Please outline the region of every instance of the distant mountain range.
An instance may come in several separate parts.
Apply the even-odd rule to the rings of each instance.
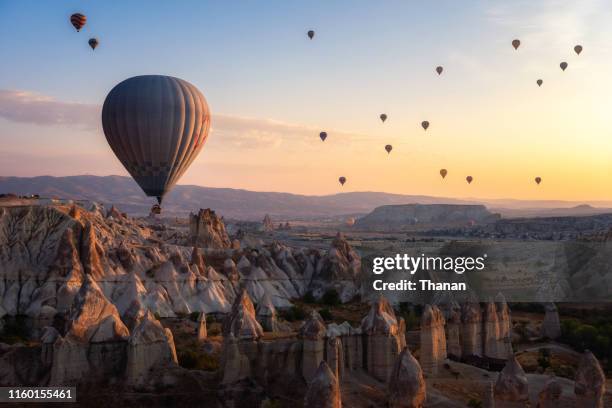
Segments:
[[[515,217],[589,215],[605,213],[612,213],[612,202],[592,202],[596,207],[577,202],[557,201],[540,201],[461,199],[415,195],[406,195],[377,192],[352,192],[318,196],[312,196],[274,192],[258,192],[238,189],[205,187],[190,185],[177,185],[164,201],[164,214],[171,216],[183,216],[200,208],[211,208],[227,218],[250,220],[261,220],[266,213],[277,219],[299,219],[332,218],[341,216],[366,214],[382,205],[405,204],[484,204],[493,212],[497,212],[506,217]],[[154,199],[145,196],[135,182],[130,177],[116,176],[82,176],[57,177],[45,176],[27,178],[21,177],[0,177],[0,193],[12,193],[20,195],[38,194],[42,197],[94,201],[109,205],[113,204],[123,211],[136,215],[143,215],[148,213]]]

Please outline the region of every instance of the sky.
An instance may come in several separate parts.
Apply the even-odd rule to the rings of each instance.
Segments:
[[[346,191],[373,191],[453,197],[588,200],[612,200],[612,10],[604,0],[433,1],[220,1],[59,1],[0,0],[0,176],[127,174],[106,143],[100,121],[101,105],[110,89],[125,78],[143,74],[173,75],[191,82],[204,93],[212,113],[212,127],[206,146],[179,183],[307,194],[328,194]],[[88,15],[87,25],[78,34],[68,19],[76,11]],[[99,39],[100,46],[93,52],[86,43],[91,36]],[[515,37],[522,41],[517,51],[510,44]],[[585,48],[579,56],[572,49],[577,43]],[[318,138],[320,130],[329,133],[325,143]],[[419,123],[428,119],[430,128],[424,132]],[[313,41],[305,35],[309,29],[317,31]],[[569,63],[566,72],[558,68],[561,60]],[[449,174],[443,181],[439,169],[446,168]],[[337,180],[341,175],[348,179],[342,188]],[[434,70],[439,64],[445,69],[439,77]],[[394,147],[390,155],[383,149],[387,143]],[[378,119],[381,113],[389,115],[385,124]],[[470,174],[475,180],[469,186],[464,179]],[[537,175],[544,180],[538,187],[533,180]]]

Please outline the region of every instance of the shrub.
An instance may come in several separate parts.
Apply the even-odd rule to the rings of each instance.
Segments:
[[[12,318],[8,317],[4,319],[4,328],[0,335],[0,343],[14,344],[17,343],[27,343],[29,336],[29,331],[26,324],[26,320],[25,316],[17,316]]]
[[[219,369],[219,362],[217,357],[209,354],[200,353],[195,350],[191,349],[187,349],[185,350],[181,350],[178,354],[178,361],[180,366],[187,369],[193,369],[209,371],[214,371]]]
[[[307,304],[312,304],[316,303],[316,301],[311,291],[309,291],[303,296],[302,301]]]
[[[302,320],[306,318],[307,315],[305,310],[302,307],[298,306],[292,306],[291,308],[281,311],[280,314],[282,318],[290,322],[298,320]]]
[[[328,306],[336,306],[340,304],[341,303],[339,294],[334,288],[327,290],[324,294],[322,298],[322,303]]]
[[[469,408],[482,408],[483,405],[481,401],[472,398],[472,399],[469,400],[467,404]]]
[[[325,308],[319,311],[320,316],[326,321],[332,320],[333,317],[332,314],[329,309]]]

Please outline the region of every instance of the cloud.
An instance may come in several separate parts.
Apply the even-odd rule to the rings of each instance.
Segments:
[[[95,130],[99,128],[100,106],[98,105],[59,101],[51,97],[32,92],[15,90],[0,90],[0,118],[15,122],[33,124],[44,126],[51,125],[59,125],[72,126],[90,130]]]
[[[24,123],[45,126],[68,126],[93,131],[99,131],[101,105],[61,101],[45,95],[27,91],[0,89],[0,118],[17,123]],[[212,132],[215,136],[212,140],[227,146],[245,148],[274,148],[286,143],[296,146],[309,143],[318,136],[320,129],[308,125],[289,123],[271,119],[254,118],[220,114],[214,114],[212,124]],[[345,137],[350,136],[353,141],[360,136],[351,132],[328,130],[338,137]]]

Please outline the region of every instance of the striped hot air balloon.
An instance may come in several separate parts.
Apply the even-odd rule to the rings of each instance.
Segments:
[[[210,112],[205,98],[196,87],[184,80],[168,76],[154,75],[144,75],[130,78],[118,84],[110,91],[105,100],[102,111],[102,122],[107,141],[118,158],[146,194],[157,198],[160,205],[165,194],[174,186],[203,148],[210,126]]]
[[[80,13],[75,13],[71,15],[70,20],[71,23],[78,33],[86,23],[87,19],[88,18],[84,15]]]

